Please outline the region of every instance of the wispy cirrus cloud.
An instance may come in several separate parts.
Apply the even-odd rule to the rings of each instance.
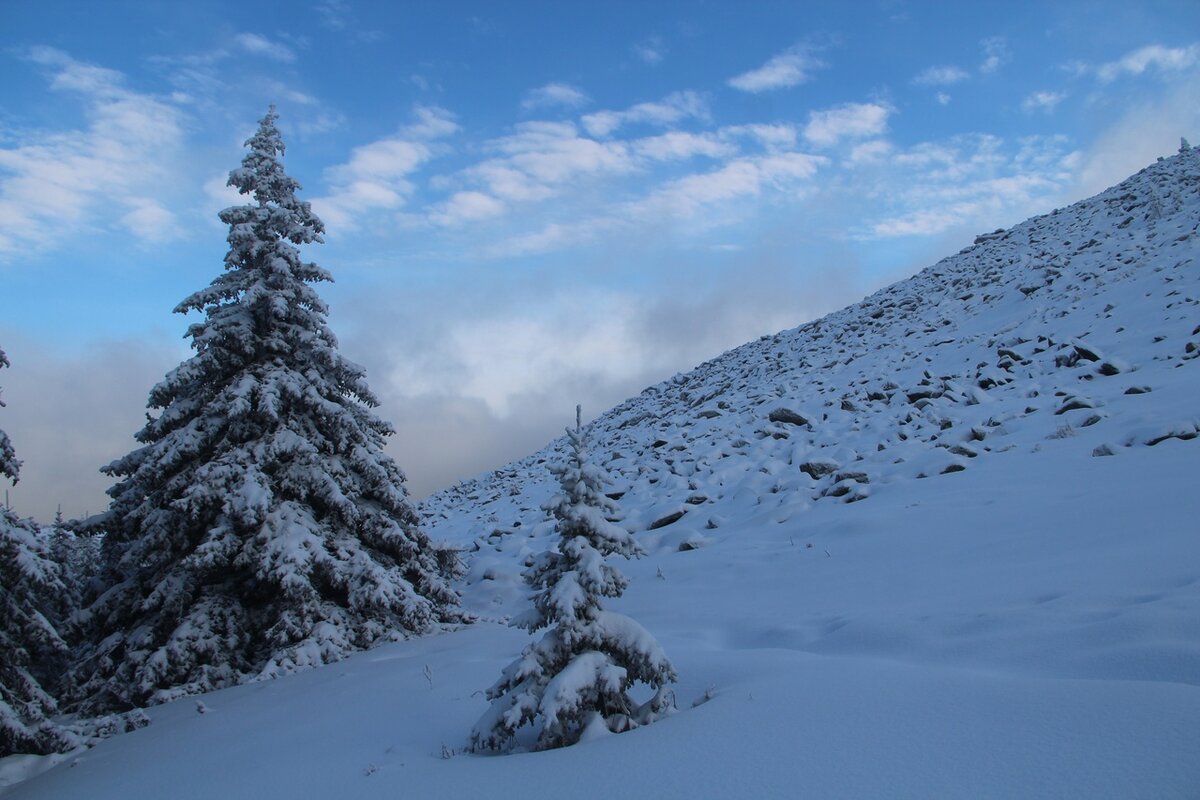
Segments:
[[[503,215],[507,209],[507,204],[494,196],[478,191],[461,191],[455,193],[446,201],[433,209],[428,217],[434,224],[450,227],[493,218]]]
[[[659,101],[638,103],[622,111],[605,110],[585,115],[581,120],[581,124],[590,135],[600,137],[608,136],[623,126],[633,124],[647,124],[659,126],[667,126],[689,119],[708,119],[710,114],[707,101],[701,94],[691,90],[672,93]]]
[[[590,102],[588,96],[578,88],[565,83],[553,82],[529,91],[521,103],[521,107],[526,110],[555,107],[578,108]]]
[[[185,138],[184,116],[171,101],[128,89],[122,73],[75,60],[63,51],[48,47],[33,47],[25,57],[46,71],[52,90],[74,94],[79,99],[87,120],[86,127],[66,132],[13,131],[11,146],[0,148],[0,258],[29,247],[42,249],[87,228],[111,226],[122,229],[146,243],[161,243],[179,235],[174,215],[166,206],[161,187],[169,182],[172,159],[179,153]]]
[[[736,182],[739,176],[757,186],[782,173],[783,162],[769,162],[768,156],[787,156],[799,137],[795,126],[780,123],[731,126],[701,132],[679,131],[625,139],[593,138],[570,122],[535,121],[517,124],[513,134],[490,141],[484,147],[495,155],[452,175],[434,179],[434,188],[458,190],[429,217],[434,224],[453,225],[501,216],[519,206],[529,211],[569,191],[579,200],[581,185],[613,181],[632,177],[642,184],[642,200],[587,212],[575,221],[550,221],[536,231],[513,235],[501,243],[481,250],[489,257],[544,252],[593,239],[652,209],[699,207],[711,201],[715,186]],[[695,158],[720,165],[715,171],[692,172]],[[685,175],[666,179],[655,176],[660,168]],[[636,186],[622,186],[620,193],[640,193]],[[697,202],[684,202],[690,191]]]
[[[1011,61],[1011,52],[1008,47],[1007,41],[1004,37],[994,36],[983,39],[980,44],[983,54],[983,59],[980,64],[979,69],[981,73],[990,74],[998,72],[1000,68]]]
[[[919,86],[949,86],[969,79],[970,74],[958,66],[949,65],[945,66],[935,66],[927,68],[913,78],[912,83]]]
[[[922,143],[906,150],[890,150],[886,159],[875,161],[875,170],[865,173],[862,179],[868,182],[877,207],[890,210],[868,224],[862,238],[886,238],[936,235],[965,225],[993,225],[1008,218],[1020,219],[1047,209],[1073,180],[1081,157],[1060,137],[1030,137],[1012,142],[988,135],[957,136],[945,141]]]
[[[633,45],[632,49],[635,56],[648,65],[654,66],[660,63],[664,58],[668,50],[660,36],[651,36]]]
[[[362,28],[349,4],[346,0],[321,0],[313,5],[317,18],[322,27],[335,32],[349,34],[360,42],[369,43],[379,42],[387,38],[383,31]]]
[[[1023,111],[1030,113],[1038,111],[1050,113],[1067,97],[1066,93],[1044,90],[1033,92],[1025,97],[1021,105]]]
[[[771,192],[797,200],[820,168],[829,163],[825,157],[793,152],[768,152],[738,155],[709,170],[691,173],[651,184],[639,198],[607,205],[589,216],[547,223],[538,230],[509,237],[480,251],[485,257],[496,258],[532,255],[588,244],[615,233],[643,232],[686,220],[692,234],[715,224],[723,224],[731,219],[727,211],[734,210],[733,219],[751,212],[745,201]]]
[[[296,61],[296,54],[291,48],[279,42],[273,41],[264,36],[254,33],[244,32],[234,35],[233,40],[234,44],[242,51],[249,54],[262,56],[279,62],[290,63]]]
[[[740,91],[757,94],[764,92],[793,87],[809,80],[813,72],[825,65],[805,48],[794,47],[774,56],[761,66],[738,75],[728,80],[727,85]]]
[[[1194,43],[1185,47],[1169,47],[1159,44],[1150,45],[1131,51],[1114,61],[1094,66],[1080,63],[1073,64],[1073,69],[1078,73],[1092,73],[1102,82],[1111,82],[1123,76],[1138,76],[1150,72],[1165,74],[1178,73],[1190,70],[1200,64],[1200,43]]]
[[[783,153],[741,157],[729,161],[715,170],[693,174],[667,182],[651,191],[644,199],[625,205],[621,210],[623,216],[631,220],[674,220],[691,218],[708,208],[742,198],[757,197],[770,188],[791,190],[794,196],[796,187],[809,181],[827,160],[823,157],[800,153]]]

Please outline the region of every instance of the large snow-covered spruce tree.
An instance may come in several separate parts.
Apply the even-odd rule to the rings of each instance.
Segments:
[[[63,604],[67,593],[59,569],[50,556],[49,549],[32,520],[20,519],[5,506],[0,508],[0,757],[16,753],[46,753],[65,749],[70,746],[65,734],[48,718],[58,710],[55,699],[44,687],[43,682],[55,673],[60,673],[68,650],[55,624],[67,611]],[[0,474],[15,484],[19,476],[20,463],[6,433],[0,429]],[[9,366],[6,354],[0,349],[0,367]]]
[[[566,462],[551,468],[562,489],[544,508],[554,516],[559,540],[558,550],[541,553],[523,575],[534,591],[533,609],[511,623],[532,632],[550,627],[540,640],[529,645],[486,693],[492,704],[470,734],[470,748],[476,751],[510,750],[518,745],[518,729],[531,723],[533,748],[543,750],[574,744],[589,730],[620,732],[651,721],[668,709],[667,684],[676,680],[675,670],[658,642],[641,625],[626,616],[602,609],[601,599],[622,596],[628,580],[605,559],[609,555],[638,556],[643,552],[630,533],[615,523],[617,508],[603,490],[609,479],[602,467],[588,460],[587,431],[579,425],[578,409],[575,429],[566,429],[570,451]],[[639,681],[655,690],[654,696],[639,706],[627,692]]]
[[[392,429],[369,410],[377,404],[360,367],[342,358],[326,321],[327,306],[309,284],[332,279],[323,268],[302,260],[298,246],[322,241],[323,224],[296,194],[299,184],[285,172],[280,160],[284,150],[272,106],[249,141],[241,167],[230,172],[229,183],[253,201],[219,212],[229,229],[225,271],[208,286],[180,302],[175,312],[201,311],[205,317],[187,330],[195,353],[150,391],[149,407],[159,411],[136,436],[142,446],[103,469],[120,480],[109,490],[112,505],[89,525],[104,532],[105,589],[83,616],[97,645],[80,666],[77,678],[82,709],[92,711],[143,705],[340,659],[351,651],[460,619],[458,596],[449,584],[457,556],[430,543],[409,503],[403,473],[381,449]]]

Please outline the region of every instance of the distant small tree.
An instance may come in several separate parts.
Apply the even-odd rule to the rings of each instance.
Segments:
[[[21,462],[16,458],[15,451],[7,434],[0,428],[0,474],[6,477],[15,484],[18,479]],[[4,351],[0,348],[0,369],[11,365]],[[5,407],[1,394],[0,396],[0,408]]]
[[[520,658],[510,664],[486,694],[493,703],[473,729],[469,743],[473,750],[511,750],[516,746],[518,729],[532,723],[534,749],[543,750],[574,744],[589,730],[619,732],[650,722],[669,708],[667,685],[677,679],[674,668],[655,638],[631,618],[602,609],[601,598],[619,598],[627,586],[627,579],[604,559],[612,554],[630,558],[643,553],[629,532],[615,523],[616,505],[604,492],[607,474],[587,457],[587,431],[581,427],[577,408],[576,427],[567,431],[569,453],[565,463],[551,468],[562,489],[544,508],[554,516],[559,540],[558,550],[543,552],[524,573],[525,580],[535,591],[532,610],[511,623],[532,632],[549,626],[541,640],[526,647]],[[627,692],[637,682],[647,684],[656,692],[649,701],[639,706]]]
[[[78,609],[96,594],[96,582],[100,574],[101,553],[99,536],[79,533],[72,527],[78,523],[66,521],[60,506],[57,511],[49,535],[49,546],[52,559],[59,566],[71,609]],[[68,625],[64,633],[70,633]]]
[[[219,212],[229,229],[224,273],[180,303],[175,312],[205,315],[187,330],[195,353],[150,391],[149,406],[158,411],[136,436],[141,446],[103,470],[116,478],[109,510],[87,524],[103,534],[104,589],[81,617],[95,645],[76,670],[82,709],[91,712],[145,705],[341,659],[350,652],[462,618],[450,579],[457,557],[430,542],[408,500],[404,474],[382,448],[392,429],[369,410],[377,405],[362,368],[341,356],[325,318],[329,309],[310,284],[333,280],[326,270],[302,259],[299,247],[322,241],[323,223],[296,194],[299,186],[281,164],[284,147],[273,106],[246,145],[249,151],[227,181],[250,201]]]
[[[58,567],[51,558],[47,545],[33,520],[19,518],[6,507],[0,509],[0,757],[16,753],[46,753],[66,749],[71,745],[63,732],[49,718],[58,711],[55,699],[44,687],[48,679],[61,672],[67,650],[56,626],[65,612],[66,591]],[[0,429],[0,473],[15,484],[19,476],[20,463],[5,432]],[[0,349],[0,367],[9,366],[6,354]]]

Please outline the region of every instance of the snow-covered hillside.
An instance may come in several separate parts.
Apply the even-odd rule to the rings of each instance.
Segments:
[[[154,725],[104,742],[13,788],[12,798],[462,797],[484,792],[501,797],[1200,797],[1200,392],[1200,151],[1184,150],[1090,200],[979,238],[976,245],[835,315],[746,345],[649,390],[598,418],[592,430],[593,451],[617,479],[611,490],[648,557],[622,566],[632,585],[614,606],[657,636],[679,672],[678,713],[644,728],[551,752],[492,757],[455,753],[488,703],[481,695],[530,638],[502,622],[528,607],[523,564],[553,541],[541,504],[555,487],[546,466],[561,457],[562,441],[503,469],[436,495],[423,504],[428,531],[465,549],[464,605],[482,619],[461,630],[384,646],[328,667],[149,709]],[[4,765],[9,780],[45,767],[48,761],[18,756]]]
[[[1112,189],[1074,206],[978,237],[975,245],[854,305],[814,322],[747,344],[646,391],[598,418],[593,427],[595,448],[615,477],[633,530],[651,530],[658,546],[697,544],[721,529],[723,518],[738,519],[776,509],[786,518],[817,502],[855,502],[884,486],[959,471],[1022,445],[1050,447],[1048,442],[1068,438],[1089,442],[1088,454],[1113,454],[1172,438],[1191,439],[1200,431],[1195,360],[1200,354],[1200,150],[1189,150],[1156,163]],[[508,541],[543,518],[539,506],[552,487],[543,464],[559,455],[561,439],[546,449],[489,475],[440,493],[423,505],[436,536]]]

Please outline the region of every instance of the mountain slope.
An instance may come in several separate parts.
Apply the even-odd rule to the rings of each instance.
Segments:
[[[976,245],[835,315],[743,346],[622,404],[595,421],[593,450],[618,478],[613,490],[648,557],[621,566],[632,585],[612,607],[637,619],[660,640],[679,672],[678,713],[647,727],[556,751],[493,758],[452,753],[488,705],[481,695],[530,638],[501,622],[530,604],[520,574],[528,557],[550,546],[552,528],[538,506],[554,487],[546,465],[560,456],[562,443],[429,499],[423,506],[430,533],[462,544],[470,561],[463,602],[483,619],[462,630],[384,646],[325,668],[151,708],[153,726],[108,740],[13,788],[12,798],[464,797],[478,792],[522,798],[700,797],[1196,797],[1200,779],[1200,494],[1194,487],[1200,468],[1200,309],[1200,153],[1190,150],[1159,162],[1096,198],[981,238]],[[0,784],[47,767],[52,760],[27,757],[0,768]]]
[[[797,492],[811,501],[860,501],[882,485],[968,469],[979,458],[1011,450],[1021,442],[1080,436],[1098,454],[1198,435],[1200,410],[1194,402],[1200,329],[1200,151],[1186,148],[1088,201],[977,238],[975,245],[836,314],[743,346],[650,389],[596,419],[592,439],[615,477],[633,530],[646,530],[681,513],[679,520],[659,529],[670,544],[697,543],[727,515],[757,514],[781,502],[794,511]],[[560,439],[539,453],[429,498],[423,506],[435,534],[460,541],[472,534],[502,538],[518,524],[527,527],[543,518],[538,506],[551,489],[543,464],[562,449]]]

